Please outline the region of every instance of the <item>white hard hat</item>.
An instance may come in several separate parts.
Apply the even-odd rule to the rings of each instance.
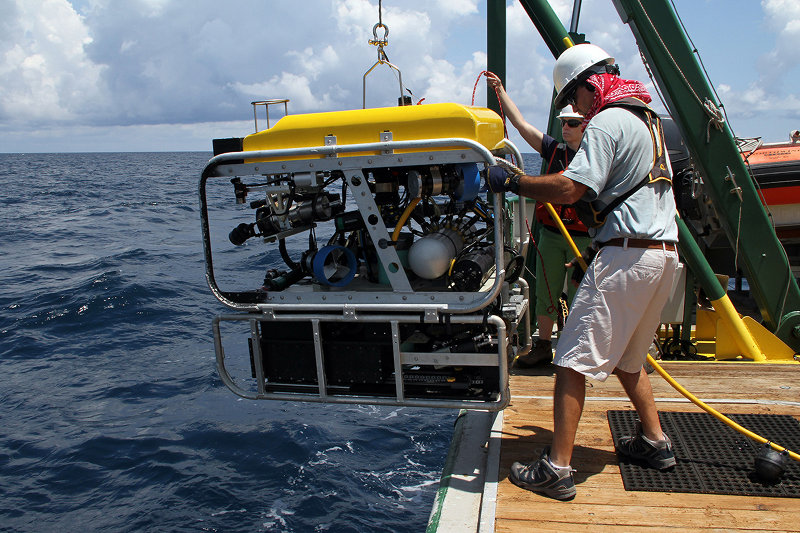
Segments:
[[[592,69],[596,72],[605,72],[605,65],[614,65],[614,59],[598,46],[586,43],[576,45],[566,49],[558,58],[554,67],[553,74],[554,83],[557,93],[554,104],[557,109],[563,108],[566,104],[566,96],[570,94],[581,74],[597,66],[602,68]]]
[[[564,107],[560,114],[557,117],[557,119],[562,120],[576,119],[582,121],[584,118],[584,116],[574,111],[572,106],[568,106]]]

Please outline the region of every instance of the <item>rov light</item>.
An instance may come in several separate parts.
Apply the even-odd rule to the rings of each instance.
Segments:
[[[408,255],[409,266],[415,274],[421,278],[431,280],[439,278],[447,272],[454,258],[460,253],[464,246],[464,241],[462,236],[458,231],[447,227],[437,229],[437,230],[415,241],[410,248]]]

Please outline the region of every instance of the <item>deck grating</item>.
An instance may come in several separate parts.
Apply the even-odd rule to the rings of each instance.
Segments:
[[[784,497],[800,497],[800,463],[789,459],[785,473],[777,484],[764,484],[755,475],[754,460],[762,445],[747,438],[707,413],[679,412],[660,412],[661,425],[673,442],[678,464],[672,469],[661,472],[620,457],[620,469],[625,490],[632,491],[678,492]],[[744,427],[793,451],[800,450],[800,422],[788,415],[759,414],[733,414],[727,416]],[[613,441],[634,431],[637,419],[635,410],[611,411],[607,414]]]

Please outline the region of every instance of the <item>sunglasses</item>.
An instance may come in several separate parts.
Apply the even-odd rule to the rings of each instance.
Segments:
[[[575,105],[576,95],[576,89],[573,89],[565,98],[566,105],[573,106]]]
[[[591,86],[586,84],[586,80],[592,75],[590,74],[579,77],[575,85],[565,97],[564,99],[566,103],[566,105],[570,105],[574,106],[576,104],[577,92],[578,87],[582,85],[586,86],[589,90],[593,91],[595,89]]]
[[[582,121],[581,120],[573,119],[561,119],[562,128],[565,124],[571,128],[576,128],[582,125]]]

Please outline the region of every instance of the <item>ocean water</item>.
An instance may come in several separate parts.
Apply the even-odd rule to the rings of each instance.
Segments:
[[[398,531],[422,531],[426,525],[457,414],[448,410],[326,405],[242,400],[227,390],[216,374],[211,328],[212,317],[227,310],[214,299],[205,282],[196,184],[209,153],[106,153],[98,154],[0,154],[0,531]]]

